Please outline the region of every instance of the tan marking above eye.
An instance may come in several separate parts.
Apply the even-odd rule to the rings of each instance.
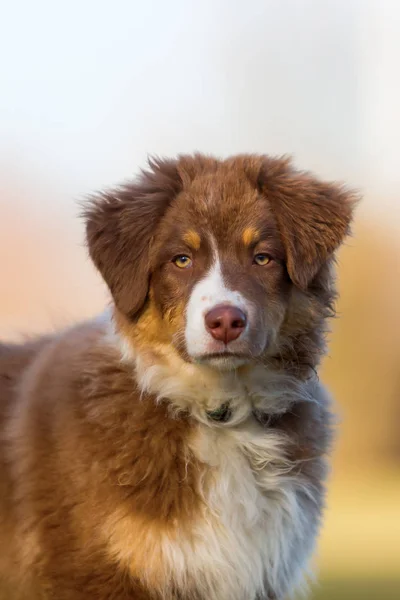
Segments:
[[[189,256],[185,255],[178,255],[180,256],[176,256],[173,260],[173,262],[178,268],[183,269],[189,268],[192,264],[192,260]]]
[[[189,230],[184,234],[183,238],[184,242],[188,244],[189,246],[195,250],[199,250],[201,243],[200,235],[195,231],[193,230]]]
[[[247,246],[249,246],[255,243],[259,240],[260,235],[258,231],[253,227],[249,227],[244,230],[244,231],[242,235],[242,239],[244,244]]]

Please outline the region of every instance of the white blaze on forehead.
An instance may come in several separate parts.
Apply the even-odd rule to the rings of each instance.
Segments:
[[[214,261],[209,271],[204,278],[197,283],[193,289],[187,306],[186,317],[186,330],[185,332],[186,344],[189,355],[195,356],[207,353],[210,342],[212,342],[212,337],[206,329],[204,318],[207,313],[213,308],[222,304],[228,304],[239,308],[248,316],[250,309],[250,303],[237,291],[232,290],[227,287],[224,281],[220,262],[218,254],[215,252],[214,257]]]

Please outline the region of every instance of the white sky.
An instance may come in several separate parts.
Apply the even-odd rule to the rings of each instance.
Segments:
[[[49,0],[16,0],[3,7],[0,28],[0,165],[8,178],[29,176],[57,187],[51,201],[72,203],[74,196],[129,175],[149,152],[168,153],[198,149],[224,154],[246,150],[294,153],[301,165],[314,168],[329,176],[350,179],[354,183],[386,195],[399,183],[397,147],[400,131],[400,4],[394,0],[255,0],[151,1],[118,0],[114,2],[96,0],[53,2]]]

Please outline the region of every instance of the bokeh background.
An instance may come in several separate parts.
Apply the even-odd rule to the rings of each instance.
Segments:
[[[333,323],[329,357],[324,362],[323,377],[337,397],[342,423],[334,460],[326,518],[316,559],[319,575],[312,597],[320,600],[400,598],[400,200],[399,140],[400,136],[400,3],[395,0],[144,0],[84,1],[18,0],[2,4],[0,34],[0,335],[2,339],[56,328],[100,312],[107,301],[106,291],[85,255],[78,203],[89,192],[125,179],[143,165],[148,153],[167,155],[198,150],[224,155],[247,151],[294,154],[298,166],[314,170],[323,177],[343,180],[362,191],[364,199],[358,210],[353,236],[339,256],[340,318]]]

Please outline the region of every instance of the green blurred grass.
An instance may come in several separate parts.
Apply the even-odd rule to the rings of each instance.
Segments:
[[[400,600],[400,571],[398,581],[370,581],[366,580],[362,581],[322,581],[319,585],[314,588],[313,592],[307,600]]]

